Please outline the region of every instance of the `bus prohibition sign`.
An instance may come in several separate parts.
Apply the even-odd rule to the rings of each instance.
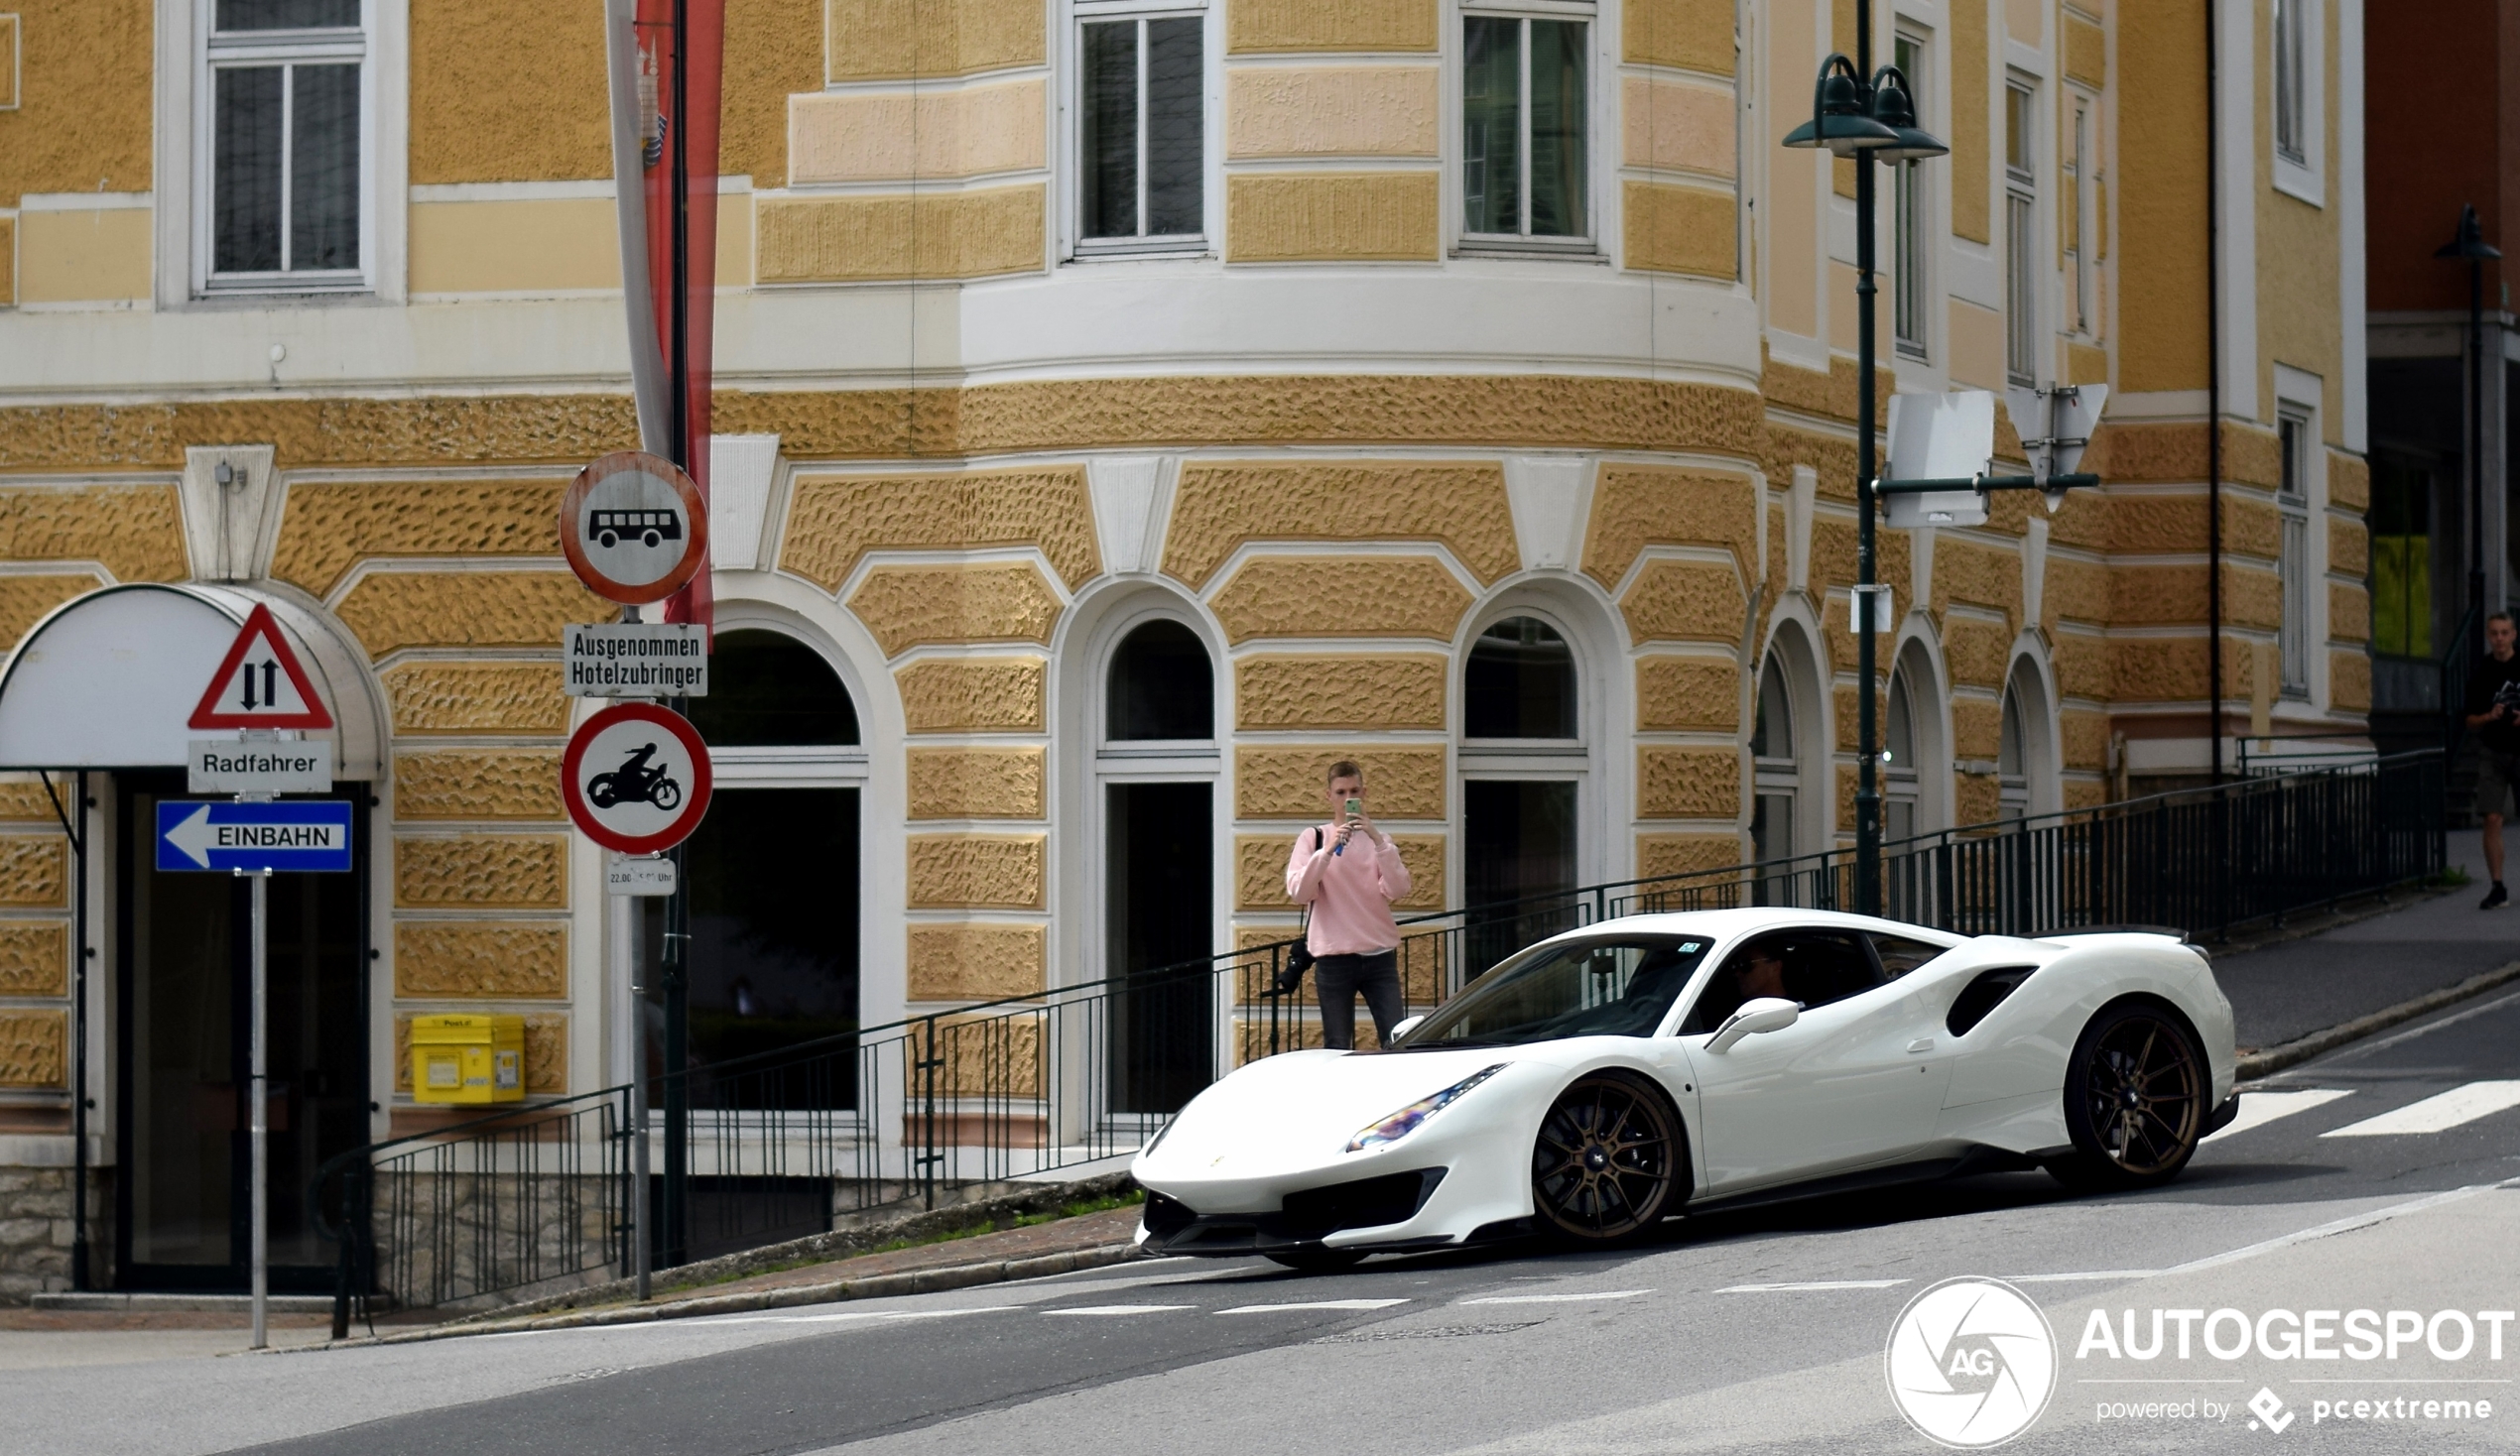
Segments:
[[[599,457],[578,474],[565,493],[560,512],[560,537],[565,557],[579,579],[599,596],[621,605],[642,605],[663,600],[683,588],[707,560],[707,517],[697,487],[686,472],[662,457],[638,451],[619,451]]]
[[[655,703],[632,701],[613,705],[591,716],[571,735],[562,765],[564,798],[572,822],[598,845],[624,854],[643,855],[665,851],[689,837],[703,817],[712,792],[712,774],[707,747],[685,717]]]

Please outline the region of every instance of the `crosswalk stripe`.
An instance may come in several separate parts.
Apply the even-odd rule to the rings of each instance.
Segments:
[[[2520,1105],[2520,1079],[2471,1082],[2384,1114],[2325,1133],[2327,1138],[2440,1133]]]
[[[1042,1311],[1045,1315],[1064,1316],[1121,1316],[1157,1312],[1168,1312],[1194,1308],[1194,1305],[1172,1304],[1139,1304],[1135,1305],[1103,1305],[1055,1308]]]
[[[1466,1305],[1555,1303],[1584,1302],[1630,1298],[1653,1292],[1649,1289],[1625,1289],[1575,1293],[1557,1293],[1483,1296],[1458,1301]]]
[[[1385,1308],[1408,1302],[1407,1298],[1368,1298],[1364,1299],[1343,1299],[1244,1305],[1221,1309],[1216,1312],[1224,1315],[1307,1310],[1369,1310]]]
[[[2230,1137],[2350,1095],[2350,1090],[2303,1089],[2249,1091],[2241,1097],[2238,1112],[2232,1122],[2204,1140],[2208,1142]]]
[[[1908,1279],[1883,1279],[1875,1280],[1811,1281],[1743,1284],[1729,1286],[1714,1291],[1720,1293],[1789,1292],[1846,1290],[1866,1290],[1890,1288],[1906,1283]]]

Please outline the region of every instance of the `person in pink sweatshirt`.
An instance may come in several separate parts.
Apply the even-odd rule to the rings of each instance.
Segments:
[[[1364,777],[1358,764],[1343,759],[1329,766],[1325,794],[1332,818],[1298,835],[1286,871],[1289,898],[1311,908],[1307,943],[1317,959],[1314,972],[1325,1047],[1348,1050],[1353,1047],[1355,995],[1362,993],[1380,1040],[1386,1044],[1405,1008],[1397,971],[1397,949],[1401,936],[1389,907],[1410,892],[1411,879],[1394,844],[1363,810]]]

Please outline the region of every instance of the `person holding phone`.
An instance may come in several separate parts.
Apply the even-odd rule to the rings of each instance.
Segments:
[[[1326,1048],[1353,1048],[1355,997],[1362,994],[1380,1040],[1387,1043],[1393,1028],[1406,1013],[1397,971],[1398,928],[1389,907],[1410,892],[1411,879],[1392,840],[1377,827],[1365,810],[1364,773],[1354,761],[1341,760],[1328,767],[1325,795],[1332,819],[1298,834],[1287,869],[1288,896],[1310,910],[1307,943],[1316,958],[1314,973]]]

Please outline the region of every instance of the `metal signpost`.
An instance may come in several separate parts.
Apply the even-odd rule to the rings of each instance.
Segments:
[[[563,794],[574,824],[604,850],[611,981],[630,1002],[632,1194],[629,1209],[632,1272],[641,1300],[650,1293],[651,1238],[648,1209],[651,1164],[645,994],[632,948],[637,899],[675,896],[679,879],[674,861],[656,857],[687,839],[704,815],[712,788],[707,747],[685,717],[653,699],[706,695],[708,630],[700,625],[642,622],[639,606],[664,600],[683,588],[706,563],[707,515],[697,487],[681,467],[650,453],[626,451],[604,456],[582,471],[564,496],[559,523],[564,555],[588,589],[624,608],[617,624],[569,624],[564,638],[564,688],[569,696],[622,699],[579,724],[563,756]],[[680,1172],[679,1099],[668,1098],[668,1230]],[[680,1040],[668,1026],[669,1054]]]
[[[348,873],[352,867],[352,810],[347,800],[275,802],[277,793],[330,790],[333,748],[329,742],[298,739],[300,731],[332,729],[334,723],[267,606],[257,605],[245,620],[187,724],[192,731],[238,730],[236,740],[195,739],[188,743],[188,782],[192,792],[232,792],[233,801],[162,800],[157,805],[154,863],[160,872],[225,873],[250,879],[249,1107],[251,1346],[267,1345],[269,1193],[268,1184],[268,878],[275,872]]]

